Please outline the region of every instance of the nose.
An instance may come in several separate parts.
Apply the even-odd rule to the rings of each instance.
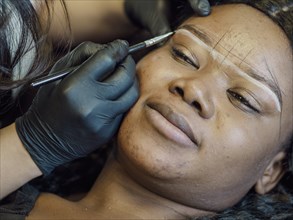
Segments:
[[[196,110],[202,118],[207,119],[211,118],[214,115],[215,111],[215,107],[211,96],[211,92],[209,91],[209,87],[206,82],[205,84],[203,80],[204,79],[179,78],[172,81],[169,87],[169,91],[175,95],[181,97],[182,99]]]

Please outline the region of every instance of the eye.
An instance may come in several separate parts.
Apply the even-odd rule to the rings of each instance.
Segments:
[[[201,68],[200,67],[197,61],[194,61],[194,59],[191,55],[187,55],[180,49],[173,47],[172,48],[172,55],[174,58],[175,59],[185,64],[191,65],[192,66],[196,68],[197,69]]]
[[[256,104],[252,104],[250,100],[249,102],[249,98],[245,98],[244,96],[239,93],[241,92],[233,91],[230,89],[227,90],[228,97],[232,104],[238,108],[246,112],[253,113],[260,113],[260,110],[257,109]]]

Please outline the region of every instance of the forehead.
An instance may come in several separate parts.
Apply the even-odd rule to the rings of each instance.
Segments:
[[[217,6],[213,8],[210,16],[206,17],[192,17],[182,24],[183,25],[189,24],[197,26],[201,30],[209,37],[212,42],[213,46],[219,50],[233,51],[238,58],[241,59],[252,57],[259,59],[254,63],[263,62],[264,58],[269,59],[273,59],[268,56],[274,53],[273,60],[278,61],[276,58],[278,54],[284,54],[284,48],[289,48],[288,40],[287,38],[279,26],[274,23],[271,19],[261,12],[249,6],[242,4],[232,4],[228,5]],[[250,56],[246,56],[250,54]]]

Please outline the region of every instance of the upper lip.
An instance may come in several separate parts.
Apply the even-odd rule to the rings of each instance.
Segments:
[[[158,112],[172,124],[178,128],[186,134],[193,143],[197,146],[198,146],[198,142],[193,133],[191,127],[185,118],[179,114],[174,111],[173,110],[172,108],[167,105],[164,104],[151,102],[151,103],[146,104],[150,107]]]

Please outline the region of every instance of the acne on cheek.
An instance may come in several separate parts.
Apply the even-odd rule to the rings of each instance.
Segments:
[[[137,66],[137,72],[136,72],[139,84],[140,91],[140,95],[149,93],[153,88],[153,86],[149,86],[155,84],[156,82],[156,77],[157,71],[156,69],[152,67],[152,64],[150,60],[149,60],[146,62],[145,63],[146,59],[144,62],[140,62]]]
[[[156,76],[159,74],[157,74],[160,70],[161,67],[166,67],[167,65],[168,64],[164,62],[164,57],[167,55],[159,54],[159,50],[158,52],[154,52],[144,58],[137,64],[137,74],[142,77],[142,76],[145,77],[149,78],[154,75]]]
[[[157,52],[153,52],[151,53],[146,56],[141,60],[139,62],[137,65],[137,69],[145,69],[149,67],[150,65],[152,66],[157,64],[155,63],[159,63],[157,65],[161,64],[162,55],[155,53]]]
[[[154,53],[152,57],[151,56],[150,61],[152,64],[157,64],[155,63],[161,64],[162,55],[157,53]]]

